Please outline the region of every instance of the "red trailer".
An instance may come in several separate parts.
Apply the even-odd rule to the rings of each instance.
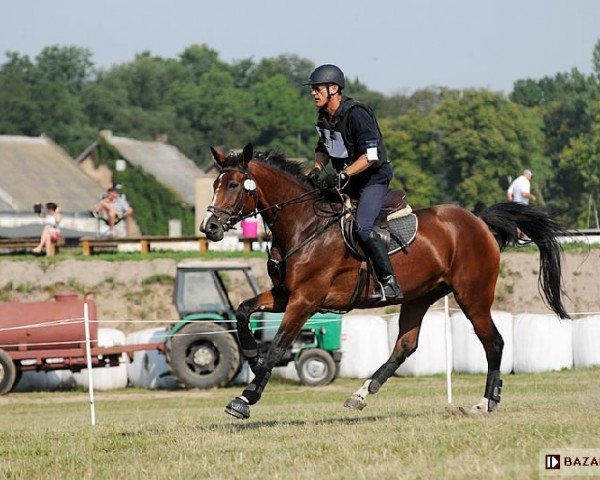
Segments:
[[[98,329],[96,306],[94,301],[85,297],[81,300],[74,292],[55,293],[54,301],[38,302],[12,302],[0,304],[0,395],[7,393],[12,389],[23,371],[46,371],[64,369],[78,371],[87,367],[85,343],[84,304],[88,303],[88,309],[92,363],[92,367],[117,366],[123,353],[132,358],[134,350],[165,350],[165,342],[107,347],[97,347]]]

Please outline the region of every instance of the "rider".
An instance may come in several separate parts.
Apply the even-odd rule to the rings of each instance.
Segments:
[[[350,197],[358,199],[355,228],[364,250],[372,262],[380,288],[370,297],[375,300],[402,298],[403,295],[394,274],[384,241],[373,229],[374,223],[382,207],[392,176],[392,170],[375,116],[371,108],[341,94],[345,84],[344,73],[335,65],[326,64],[320,66],[313,71],[305,85],[310,85],[313,98],[318,111],[317,128],[319,139],[315,152],[315,166],[309,174],[310,179],[316,180],[330,158],[337,173],[327,176],[326,183],[332,187],[339,184]]]

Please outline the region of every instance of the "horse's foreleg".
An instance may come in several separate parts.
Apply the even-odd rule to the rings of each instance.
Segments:
[[[276,335],[271,344],[265,357],[259,357],[253,369],[255,376],[251,383],[244,389],[243,394],[229,402],[225,409],[226,413],[242,419],[247,419],[250,415],[250,406],[259,401],[271,375],[272,370],[280,361],[300,331],[306,321],[318,308],[314,303],[298,297],[294,299],[290,299],[280,326]]]
[[[393,374],[406,359],[417,349],[419,332],[422,320],[430,305],[427,301],[427,303],[406,303],[402,305],[399,320],[399,332],[397,340],[393,350],[388,360],[355,392],[348,398],[344,404],[346,408],[361,410],[367,405],[366,398],[368,394],[374,394],[378,392],[380,388]]]
[[[252,314],[257,311],[272,312],[283,312],[287,304],[288,298],[284,292],[275,289],[261,293],[257,296],[244,301],[239,306],[236,312],[237,326],[237,331],[243,356],[250,364],[253,370],[258,359],[258,346],[256,340],[250,327],[249,319]]]

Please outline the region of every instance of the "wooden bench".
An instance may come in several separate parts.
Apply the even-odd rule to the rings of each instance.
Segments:
[[[30,250],[38,246],[39,242],[39,238],[0,238],[0,249],[4,249],[14,251],[19,251]],[[52,244],[51,249],[46,252],[46,256],[52,256],[58,253],[61,246],[64,246],[65,241],[62,237],[57,244]]]
[[[80,245],[84,256],[89,256],[93,254],[95,248],[118,248],[118,244],[126,244],[139,243],[141,254],[146,254],[150,252],[153,245],[161,243],[171,243],[197,241],[199,252],[204,253],[208,251],[208,241],[206,237],[188,236],[175,237],[161,236],[139,236],[137,237],[109,238],[102,238],[84,237],[80,239]]]

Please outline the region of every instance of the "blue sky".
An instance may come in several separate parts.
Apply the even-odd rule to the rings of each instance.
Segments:
[[[370,88],[387,94],[408,92],[433,85],[457,88],[482,87],[509,93],[515,80],[541,77],[576,68],[585,73],[591,73],[593,47],[600,37],[600,0],[413,0],[289,2],[282,0],[223,0],[216,2],[197,0],[3,0],[0,4],[0,62],[4,62],[5,51],[16,51],[33,57],[45,46],[57,44],[85,47],[92,51],[95,64],[104,67],[132,60],[135,54],[147,50],[164,57],[175,57],[191,44],[205,44],[219,52],[221,59],[228,62],[248,58],[258,60],[283,54],[295,54],[319,64],[336,63],[351,78],[358,78]]]

